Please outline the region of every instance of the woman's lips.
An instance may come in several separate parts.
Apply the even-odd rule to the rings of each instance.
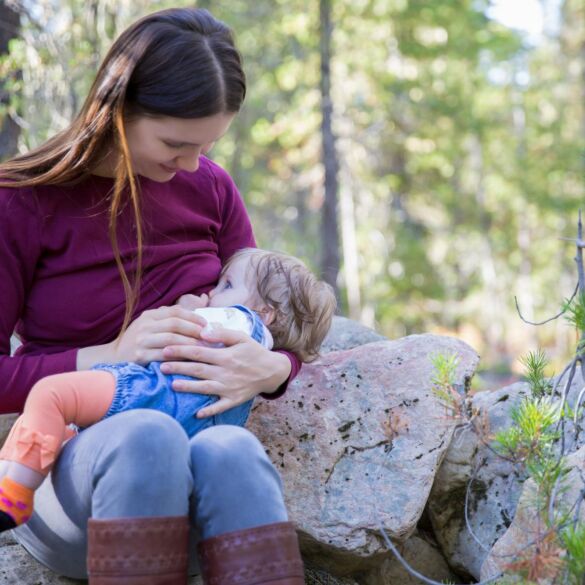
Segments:
[[[163,164],[160,165],[166,172],[171,173],[176,173],[178,169],[176,168],[169,167]]]

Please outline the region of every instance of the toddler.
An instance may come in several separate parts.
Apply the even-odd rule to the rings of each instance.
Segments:
[[[98,364],[88,371],[78,371],[49,376],[37,382],[28,396],[22,416],[17,419],[0,453],[5,475],[0,481],[0,532],[13,528],[27,521],[32,514],[34,492],[48,474],[68,436],[68,424],[84,428],[121,411],[139,408],[157,409],[172,416],[183,426],[189,437],[214,424],[245,424],[250,411],[252,400],[213,417],[197,418],[198,411],[217,400],[217,396],[173,391],[172,382],[177,379],[193,379],[178,375],[167,375],[161,372],[159,361],[143,366],[129,362]],[[219,323],[222,327],[244,331],[266,348],[285,349],[295,353],[303,363],[316,359],[321,344],[330,327],[335,307],[335,298],[330,287],[315,277],[299,259],[282,254],[247,247],[233,255],[223,268],[217,285],[210,293],[193,299],[202,307],[194,310],[208,321],[208,327]]]

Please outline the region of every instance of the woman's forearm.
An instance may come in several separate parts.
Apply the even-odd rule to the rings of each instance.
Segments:
[[[112,343],[95,346],[92,346],[79,349],[77,353],[76,368],[78,370],[87,370],[99,363],[108,363],[117,361],[115,358],[115,354],[112,341]]]
[[[272,384],[271,384],[269,389],[264,389],[260,391],[265,394],[271,394],[275,392],[286,382],[290,375],[292,367],[291,362],[287,356],[278,352],[270,352],[271,357],[274,361],[274,370],[271,379]]]

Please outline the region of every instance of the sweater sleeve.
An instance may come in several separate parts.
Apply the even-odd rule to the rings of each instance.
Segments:
[[[41,249],[39,215],[34,197],[30,190],[0,188],[0,413],[20,412],[31,388],[37,380],[50,374],[76,369],[76,350],[69,350],[64,352],[39,356],[10,356],[10,339],[16,325],[26,306],[27,294],[34,281],[36,266],[40,256]]]
[[[220,204],[222,208],[222,226],[219,236],[219,253],[222,265],[239,249],[247,247],[256,247],[250,219],[241,196],[235,184],[227,172],[213,163],[212,170],[214,176],[216,188],[220,197]],[[296,377],[301,368],[301,362],[295,354],[285,351],[279,351],[287,356],[291,363],[291,372],[288,379],[273,394],[260,394],[269,400],[277,398],[284,394],[290,382]]]
[[[302,364],[298,357],[294,354],[285,350],[276,350],[280,353],[286,356],[291,361],[291,371],[287,380],[281,384],[275,392],[271,393],[261,393],[260,395],[264,398],[271,400],[281,397],[286,391],[289,385],[297,376],[301,369]]]

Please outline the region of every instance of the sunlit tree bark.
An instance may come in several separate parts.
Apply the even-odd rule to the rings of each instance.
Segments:
[[[16,153],[20,128],[13,114],[9,111],[10,103],[10,92],[8,88],[10,80],[20,75],[19,71],[14,72],[10,72],[8,76],[0,75],[0,161],[7,159]],[[20,30],[20,17],[10,0],[0,0],[0,58],[8,53],[10,39],[18,38]]]
[[[338,163],[335,148],[335,139],[332,128],[332,110],[330,71],[332,29],[331,16],[331,6],[329,0],[320,0],[320,22],[321,26],[320,37],[321,67],[322,128],[323,160],[325,171],[325,197],[321,230],[322,252],[322,273],[324,280],[333,287],[337,296],[339,296],[337,281],[340,266],[339,247],[339,232],[337,212],[338,206]]]

